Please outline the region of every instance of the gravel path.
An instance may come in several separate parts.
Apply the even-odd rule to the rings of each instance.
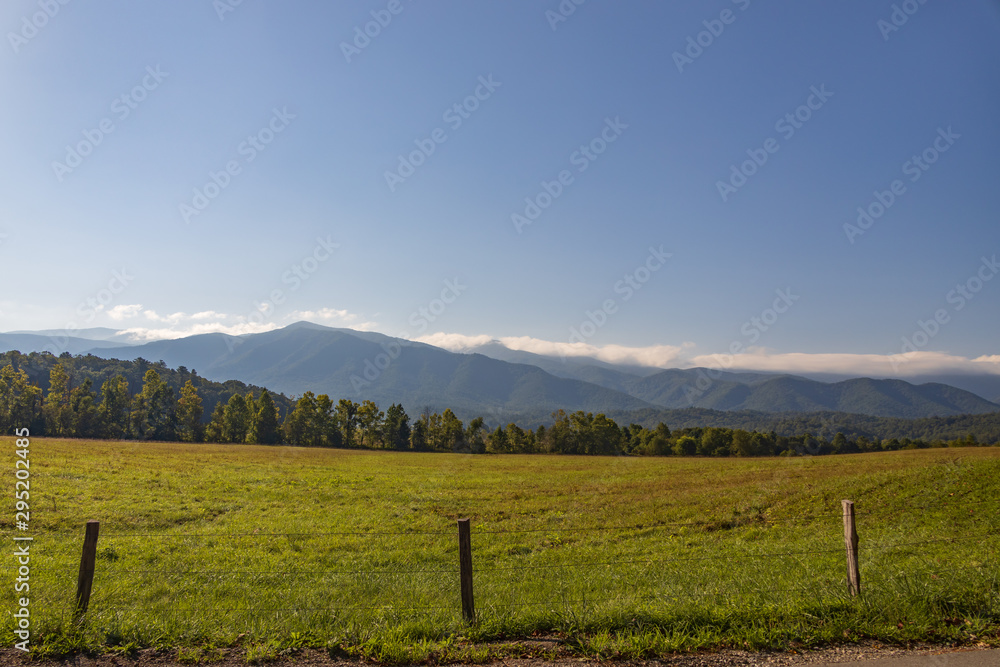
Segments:
[[[895,665],[906,667],[910,665],[925,665],[929,667],[960,667],[969,659],[968,665],[1000,665],[1000,649],[989,649],[985,646],[959,649],[929,645],[919,645],[909,648],[888,647],[875,644],[832,647],[813,651],[760,653],[747,651],[727,651],[694,655],[681,655],[646,661],[613,661],[615,665],[642,667],[744,667],[759,666],[778,667],[804,665],[823,667],[828,665],[853,664],[877,661],[872,667]],[[177,663],[175,654],[150,650],[142,651],[130,658],[110,655],[91,658],[82,656],[53,661],[29,661],[23,652],[12,649],[0,649],[0,667],[183,667],[190,667],[190,663]],[[292,657],[262,664],[272,667],[359,667],[370,664],[360,660],[334,660],[324,651],[306,650]],[[575,657],[569,657],[555,661],[528,659],[498,659],[492,664],[510,667],[564,667],[598,661]],[[217,661],[203,664],[216,667],[247,667],[242,650],[229,650]],[[914,660],[903,660],[904,656]]]

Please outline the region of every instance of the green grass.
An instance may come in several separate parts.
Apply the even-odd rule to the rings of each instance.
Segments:
[[[171,649],[182,662],[208,664],[237,649],[250,662],[264,663],[308,647],[391,662],[484,662],[498,655],[550,657],[561,651],[596,657],[643,657],[708,648],[783,648],[872,639],[887,642],[997,643],[1000,624],[1000,518],[1000,448],[921,450],[835,457],[775,459],[657,459],[548,456],[485,456],[39,439],[31,443],[31,600],[33,653],[43,656],[82,650],[130,654],[147,647]],[[84,527],[88,518],[101,520],[93,598],[85,618],[75,623],[72,612]],[[460,609],[456,518],[472,518],[477,625],[464,624]],[[857,503],[863,595],[847,595],[841,504],[843,497]],[[14,609],[14,562],[0,558],[0,605]],[[4,481],[8,510],[0,523],[7,544],[14,533],[13,474]],[[0,639],[13,646],[13,618],[0,619]],[[13,438],[1,440],[13,472]]]

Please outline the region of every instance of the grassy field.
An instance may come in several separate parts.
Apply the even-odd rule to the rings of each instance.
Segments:
[[[562,649],[593,656],[642,656],[723,646],[771,648],[873,639],[896,643],[919,639],[966,643],[1000,643],[1000,517],[1000,448],[939,449],[816,458],[730,459],[447,455],[238,446],[33,439],[31,443],[31,527],[27,533],[14,530],[14,440],[1,439],[10,466],[4,484],[8,510],[0,525],[8,546],[14,534],[34,536],[31,565],[32,647],[39,656],[77,649],[127,651],[143,647],[172,647],[187,661],[210,661],[222,647],[242,646],[251,660],[310,645],[390,661],[433,659],[487,660],[495,654],[545,653],[543,642],[517,643],[538,636],[559,638]],[[93,599],[83,622],[73,622],[72,610],[85,522],[101,520]],[[456,518],[471,517],[478,624],[468,626],[461,620]],[[856,501],[863,591],[857,599],[848,596],[840,500]],[[1,560],[3,609],[14,610],[16,562],[11,556]],[[0,629],[5,645],[14,645],[14,618],[5,613]]]

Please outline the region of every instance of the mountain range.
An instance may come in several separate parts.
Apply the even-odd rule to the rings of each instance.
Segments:
[[[306,391],[359,401],[369,399],[384,407],[399,402],[411,414],[452,408],[461,417],[483,416],[491,423],[546,418],[557,409],[623,414],[631,411],[698,408],[725,411],[753,411],[769,413],[842,412],[882,417],[913,418],[999,412],[1000,405],[968,390],[937,382],[913,383],[896,379],[849,378],[829,383],[795,375],[691,369],[666,369],[608,364],[591,358],[553,357],[510,349],[495,341],[461,353],[385,335],[300,322],[274,331],[238,336],[215,333],[137,344],[121,344],[121,337],[112,329],[79,330],[69,336],[57,331],[0,333],[0,350],[89,353],[102,358],[162,360],[170,367],[185,366],[214,381],[237,380],[294,396]],[[975,377],[977,384],[1000,400],[1000,377]]]

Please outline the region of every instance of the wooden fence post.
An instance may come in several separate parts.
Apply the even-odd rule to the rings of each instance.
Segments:
[[[842,503],[843,507],[844,537],[846,547],[849,591],[852,596],[857,596],[861,590],[860,572],[858,558],[858,536],[856,531],[854,505],[853,501],[844,499]]]
[[[466,621],[471,623],[475,621],[475,614],[473,590],[472,553],[470,525],[470,519],[458,519],[461,594],[462,599],[463,615]]]
[[[87,522],[84,542],[80,565],[76,598],[76,615],[82,614],[87,611],[91,594],[96,560],[96,552],[99,530],[99,521],[93,520]]]

